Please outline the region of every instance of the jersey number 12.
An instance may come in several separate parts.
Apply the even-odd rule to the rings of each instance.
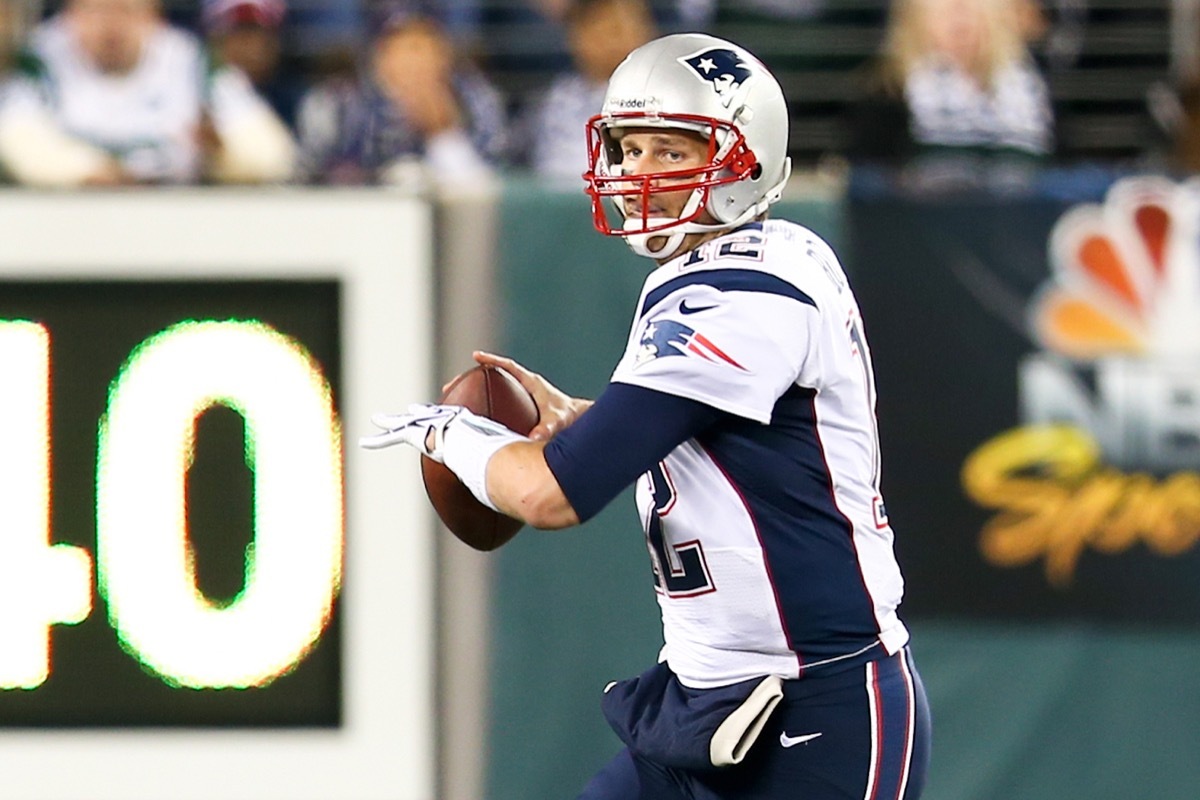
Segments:
[[[704,555],[702,543],[696,539],[683,542],[671,542],[664,531],[664,519],[676,505],[676,492],[665,463],[659,462],[647,474],[654,504],[647,517],[645,528],[655,575],[657,588],[671,597],[690,597],[715,591]]]

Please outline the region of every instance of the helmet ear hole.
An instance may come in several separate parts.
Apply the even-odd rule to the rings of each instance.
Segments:
[[[620,164],[623,158],[623,153],[619,141],[619,136],[614,136],[608,128],[600,128],[601,144],[604,150],[608,162],[611,167]]]
[[[761,163],[756,163],[752,168],[749,176],[751,180],[756,181],[761,177],[763,170]]]

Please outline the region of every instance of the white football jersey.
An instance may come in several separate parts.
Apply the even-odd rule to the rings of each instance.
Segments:
[[[128,74],[110,75],[97,71],[78,46],[70,30],[61,18],[55,17],[39,26],[31,38],[31,47],[44,68],[45,97],[52,115],[67,133],[115,156],[129,173],[139,180],[157,182],[187,182],[197,179],[201,156],[197,134],[202,110],[209,109],[219,130],[240,114],[250,111],[259,113],[262,102],[242,73],[227,68],[210,74],[208,60],[199,41],[190,33],[162,24],[148,41],[138,65]]]
[[[893,654],[908,641],[908,633],[896,613],[904,588],[879,487],[880,466],[872,366],[855,298],[833,251],[813,232],[784,220],[745,225],[659,267],[645,281],[626,350],[611,380],[697,400],[731,414],[700,436],[683,443],[637,482],[636,496],[654,569],[663,622],[666,661],[686,686],[707,689],[769,673],[790,678],[882,651]]]

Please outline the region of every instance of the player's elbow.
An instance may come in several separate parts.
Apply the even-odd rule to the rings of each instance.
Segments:
[[[532,527],[545,530],[556,530],[578,525],[580,521],[578,516],[551,475],[548,484],[531,487],[517,498],[517,510],[521,518]]]

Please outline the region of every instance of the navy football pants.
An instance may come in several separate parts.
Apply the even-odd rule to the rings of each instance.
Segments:
[[[703,772],[691,772],[659,766],[624,749],[594,777],[577,800],[917,800],[922,792],[929,762],[930,718],[925,692],[907,648],[893,656],[829,676],[813,676],[785,683],[785,696],[745,760],[737,766]]]

